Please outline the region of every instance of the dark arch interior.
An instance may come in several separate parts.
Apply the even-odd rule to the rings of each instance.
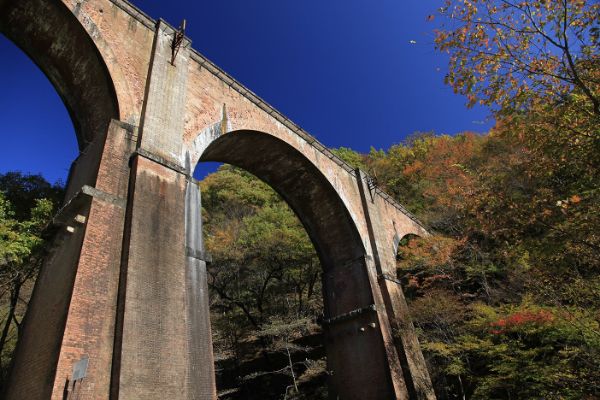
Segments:
[[[345,206],[332,186],[318,169],[296,149],[283,141],[265,133],[253,131],[236,131],[222,136],[212,142],[202,155],[200,161],[217,161],[231,164],[244,169],[266,182],[279,193],[299,217],[311,239],[326,271],[336,265],[341,265],[364,255],[364,248],[358,232]]]
[[[0,31],[24,51],[40,68],[50,80],[61,97],[70,114],[77,136],[79,148],[83,149],[87,143],[91,142],[97,133],[105,131],[112,117],[118,119],[119,113],[117,100],[113,84],[107,69],[94,43],[80,23],[61,1],[55,0],[0,0]]]

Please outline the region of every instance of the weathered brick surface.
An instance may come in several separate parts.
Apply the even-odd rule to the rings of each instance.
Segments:
[[[74,362],[86,354],[91,359],[87,378],[82,382],[80,396],[87,399],[174,399],[215,397],[211,367],[199,372],[200,357],[212,364],[206,344],[210,344],[208,318],[198,318],[193,309],[207,310],[203,261],[186,257],[186,240],[197,226],[185,223],[187,174],[203,159],[238,164],[272,185],[292,207],[305,225],[324,266],[325,312],[330,319],[350,311],[374,305],[376,310],[327,328],[327,349],[334,390],[343,399],[433,398],[431,386],[400,287],[386,277],[395,275],[396,241],[408,233],[426,235],[426,230],[398,205],[365,183],[366,177],[346,165],[323,146],[189,47],[186,39],[173,66],[170,62],[170,46],[174,31],[164,22],[156,23],[124,0],[5,0],[0,3],[0,30],[24,48],[48,75],[72,113],[83,153],[74,165],[69,184],[69,199],[84,185],[95,186],[94,199],[76,197],[68,211],[88,216],[87,222],[70,235],[62,235],[38,282],[27,321],[27,330],[19,349],[9,394],[14,399],[60,399]],[[400,332],[401,341],[394,346],[392,328]]]
[[[71,377],[73,365],[85,355],[89,357],[88,376],[81,384],[80,395],[87,399],[107,399],[109,391],[117,291],[120,261],[120,256],[124,210],[117,206],[101,201],[93,200],[89,216],[89,220],[81,253],[65,330],[62,342],[52,398],[58,400],[62,399],[65,385]]]
[[[363,204],[376,266],[376,276],[370,276],[374,286],[379,284],[380,302],[385,306],[386,316],[381,324],[389,324],[389,329],[384,330],[384,340],[387,346],[396,346],[398,358],[393,357],[390,361],[392,367],[392,373],[397,376],[396,382],[403,380],[406,386],[405,390],[410,398],[427,399],[436,399],[423,356],[419,346],[418,339],[411,321],[406,302],[401,287],[396,279],[396,247],[395,238],[401,238],[408,233],[424,235],[428,234],[423,227],[408,219],[397,206],[385,201],[382,197],[376,195],[374,188],[369,187],[366,175],[362,172],[358,172],[361,187]],[[389,333],[393,329],[396,339],[392,338]]]
[[[129,175],[130,170],[129,163],[132,154],[135,150],[137,142],[137,130],[134,126],[114,120],[110,124],[105,146],[103,149],[101,161],[97,175],[96,188],[114,196],[125,199],[128,195]]]
[[[119,119],[125,122],[137,125],[140,121],[140,116],[145,95],[146,84],[154,35],[154,23],[141,15],[136,19],[137,10],[128,3],[121,1],[102,0],[88,1],[64,0],[62,1],[73,13],[92,38],[102,56],[111,77],[118,100],[120,114]]]
[[[52,397],[58,400],[62,399],[65,384],[71,376],[73,364],[85,356],[89,358],[88,375],[78,389],[79,395],[89,399],[106,399],[109,395],[117,303],[117,298],[125,211],[124,204],[113,204],[106,201],[93,199],[83,244],[62,343]],[[133,128],[113,119],[102,143],[88,149],[87,157],[98,160],[98,165],[89,167],[97,170],[96,188],[123,200],[127,197],[129,174],[128,159],[135,148]],[[96,151],[98,156],[93,156],[92,151]]]
[[[187,352],[186,315],[184,252],[184,196],[185,180],[183,176],[152,161],[138,157],[135,164],[136,174],[135,189],[132,197],[130,235],[127,264],[125,301],[120,368],[119,399],[186,399]]]
[[[141,147],[147,151],[173,163],[182,165],[182,135],[184,122],[181,116],[184,111],[184,105],[186,97],[187,81],[187,64],[189,59],[188,42],[182,43],[182,47],[178,53],[176,65],[171,64],[172,53],[171,44],[175,32],[167,25],[161,21],[158,25],[153,49],[144,111],[141,129]]]
[[[17,362],[14,366],[10,377],[11,382],[5,395],[5,399],[49,399],[53,388],[54,376],[65,322],[80,251],[85,231],[83,227],[79,227],[71,235],[63,228],[56,237],[53,246],[53,250],[37,280],[35,287],[23,325],[24,331],[15,355]],[[80,212],[87,216],[85,208]]]

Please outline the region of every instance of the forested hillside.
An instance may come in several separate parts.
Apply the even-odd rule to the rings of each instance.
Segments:
[[[519,399],[536,398],[595,398],[600,395],[600,239],[597,228],[600,223],[599,175],[600,151],[598,137],[577,138],[560,131],[538,132],[535,117],[524,114],[502,122],[486,136],[468,133],[453,136],[416,133],[407,142],[363,156],[349,149],[338,149],[336,153],[355,165],[371,171],[381,187],[416,213],[435,235],[427,239],[413,238],[401,244],[398,256],[398,277],[402,282],[439,398]],[[215,260],[210,269],[215,341],[223,383],[239,390],[237,398],[276,396],[294,382],[289,366],[294,363],[295,379],[323,381],[324,363],[317,339],[320,310],[320,281],[318,260],[299,222],[273,191],[246,173],[231,167],[224,167],[203,182],[207,245]],[[306,385],[308,398],[318,398],[311,391],[316,386]],[[292,363],[286,358],[291,349]]]
[[[598,139],[570,139],[558,130],[540,138],[531,127],[527,115],[500,125],[485,137],[467,133],[453,137],[424,134],[416,136],[406,145],[393,146],[388,152],[373,152],[366,158],[382,186],[416,212],[435,234],[427,239],[414,238],[401,245],[398,256],[398,276],[402,282],[440,398],[596,398],[600,393],[600,307],[600,239],[597,228],[600,221],[599,177],[596,165],[600,165]]]

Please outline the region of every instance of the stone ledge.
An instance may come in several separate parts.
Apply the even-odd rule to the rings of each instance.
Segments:
[[[63,225],[75,217],[77,214],[87,202],[93,198],[95,198],[103,202],[111,204],[124,209],[126,205],[126,199],[118,197],[85,184],[72,198],[68,200],[62,208],[57,213],[51,222],[55,225]]]
[[[163,166],[178,173],[182,174],[189,178],[192,178],[187,172],[185,168],[180,165],[167,160],[162,157],[140,148],[139,147],[131,156],[132,159],[137,156],[140,156]]]
[[[193,258],[210,263],[212,262],[212,258],[211,254],[207,252],[207,251],[194,249],[188,246],[186,246],[186,256],[192,258]]]

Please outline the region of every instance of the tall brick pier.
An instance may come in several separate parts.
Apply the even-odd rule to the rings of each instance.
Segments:
[[[124,0],[0,0],[0,31],[21,48],[48,76],[70,112],[77,134],[81,154],[72,164],[65,203],[54,222],[61,226],[50,255],[36,283],[5,398],[10,399],[216,399],[206,276],[206,258],[201,235],[199,189],[191,174],[199,161],[220,161],[244,168],[272,186],[289,204],[301,220],[315,246],[323,267],[325,338],[332,399],[434,399],[431,383],[395,272],[397,243],[407,234],[428,235],[419,222],[378,188],[364,172],[351,168],[312,137],[194,50],[188,38],[163,20],[155,21]]]

